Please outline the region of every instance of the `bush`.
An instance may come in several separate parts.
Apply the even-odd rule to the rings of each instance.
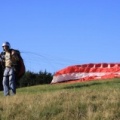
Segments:
[[[45,71],[44,72],[40,71],[39,73],[35,73],[30,71],[27,71],[23,77],[17,82],[17,87],[24,87],[36,85],[43,84],[50,84],[52,80],[53,76],[52,74]]]

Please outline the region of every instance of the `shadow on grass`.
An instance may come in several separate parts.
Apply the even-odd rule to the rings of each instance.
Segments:
[[[69,89],[78,88],[89,87],[94,86],[107,85],[111,85],[118,84],[116,85],[120,84],[120,79],[117,79],[115,80],[100,81],[90,81],[90,83],[76,84],[77,85],[73,84],[69,86],[64,87],[63,89]]]
[[[120,86],[120,79],[113,79],[111,80],[101,80],[103,81],[99,80],[100,81],[96,80],[97,81],[93,80],[95,81],[85,82],[81,82],[68,84],[64,83],[60,84],[47,85],[35,86],[27,87],[19,89],[19,92],[24,93],[28,93],[26,94],[31,93],[29,94],[34,93],[32,94],[38,93],[51,92],[61,90],[73,89],[88,88],[94,86],[101,86],[102,88],[102,85],[105,86],[103,85],[108,86],[114,86],[112,85],[117,86],[115,85]]]

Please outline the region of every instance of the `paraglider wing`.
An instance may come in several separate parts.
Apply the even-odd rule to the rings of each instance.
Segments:
[[[74,82],[88,81],[93,80],[104,79],[113,78],[120,77],[120,63],[88,63],[90,64],[85,64],[77,65],[69,66],[65,68],[60,70],[55,73],[51,82],[52,84],[54,83],[67,82],[76,81]]]

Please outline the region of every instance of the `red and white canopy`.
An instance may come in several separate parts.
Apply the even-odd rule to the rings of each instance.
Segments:
[[[88,63],[90,64],[85,64],[77,65],[69,66],[56,72],[55,75],[54,75],[51,83],[53,84],[54,83],[66,82],[77,81],[75,82],[87,81],[91,80],[102,79],[115,78],[120,77],[120,63]]]

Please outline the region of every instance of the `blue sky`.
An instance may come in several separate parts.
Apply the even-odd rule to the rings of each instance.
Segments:
[[[119,53],[120,45],[120,0],[0,0],[0,45],[5,41],[9,41],[11,43],[11,47],[20,50],[25,62],[27,70],[34,71],[32,72],[37,72],[46,70],[53,73],[60,69],[61,69],[70,65],[82,64],[87,63],[116,62],[120,62],[120,57]],[[2,46],[0,49],[2,52]]]

